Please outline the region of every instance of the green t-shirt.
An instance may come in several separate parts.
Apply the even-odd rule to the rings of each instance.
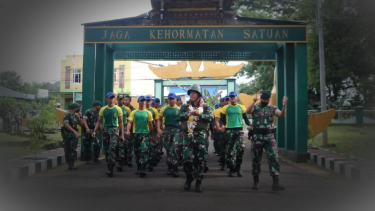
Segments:
[[[123,124],[126,125],[127,123],[127,116],[129,115],[128,110],[128,109],[131,110],[124,105],[120,107],[122,109],[123,115]]]
[[[106,127],[118,127],[119,125],[119,123],[118,118],[123,116],[123,113],[121,108],[116,105],[113,107],[108,107],[108,105],[103,107],[102,107],[99,112],[99,116],[103,117],[104,122],[103,126]]]
[[[245,106],[238,104],[234,106],[230,105],[227,105],[222,108],[221,113],[226,115],[226,128],[242,128],[242,124],[243,114],[246,110]]]
[[[135,110],[133,111],[132,111],[128,119],[130,121],[132,121],[133,133],[139,134],[140,133],[150,133],[150,130],[147,123],[153,121],[152,114],[150,111],[146,110],[141,111],[139,110]]]
[[[166,106],[161,109],[160,112],[159,116],[163,117],[164,119],[164,124],[167,126],[178,126],[180,125],[179,118],[179,108],[175,105],[174,107]]]

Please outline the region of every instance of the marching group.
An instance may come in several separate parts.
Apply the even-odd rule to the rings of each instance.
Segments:
[[[153,171],[154,167],[158,165],[165,149],[166,154],[167,174],[178,178],[180,165],[186,175],[185,190],[190,190],[192,181],[196,180],[195,187],[196,192],[202,192],[201,186],[204,175],[209,169],[207,164],[208,156],[209,139],[210,133],[214,143],[214,151],[220,158],[220,170],[224,171],[229,167],[229,177],[242,177],[241,165],[243,160],[245,148],[243,126],[243,120],[248,127],[251,143],[252,159],[253,189],[258,190],[261,161],[263,149],[266,151],[270,173],[273,178],[272,191],[285,190],[279,183],[280,166],[278,162],[273,120],[274,116],[281,117],[285,116],[287,97],[284,97],[282,111],[269,103],[271,92],[259,90],[253,102],[247,107],[238,103],[237,92],[230,92],[228,96],[221,98],[214,111],[206,104],[199,85],[193,84],[186,93],[190,96],[189,102],[183,104],[180,98],[174,93],[169,93],[166,106],[160,107],[160,99],[147,96],[139,96],[137,100],[138,104],[138,110],[131,105],[131,96],[118,94],[116,106],[115,101],[115,94],[111,92],[106,94],[106,105],[102,107],[101,101],[94,101],[91,108],[80,115],[80,105],[76,103],[71,104],[68,111],[64,117],[64,126],[62,130],[63,142],[66,160],[70,170],[77,170],[73,163],[77,157],[76,150],[79,136],[78,125],[83,129],[83,143],[87,164],[91,161],[90,149],[92,144],[94,155],[93,162],[99,163],[100,148],[98,131],[101,131],[107,166],[106,176],[113,177],[115,167],[118,171],[122,171],[124,166],[132,167],[133,152],[137,168],[136,173],[141,177],[145,177],[147,171]],[[251,124],[247,114],[252,114],[252,122]],[[256,103],[259,99],[261,103]]]

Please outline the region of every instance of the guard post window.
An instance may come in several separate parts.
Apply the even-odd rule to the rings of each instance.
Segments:
[[[73,83],[81,83],[81,69],[75,69],[73,72]]]

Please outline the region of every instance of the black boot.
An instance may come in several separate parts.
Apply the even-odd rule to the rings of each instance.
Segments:
[[[145,172],[146,166],[147,165],[141,165],[140,168],[140,174],[139,174],[141,178],[142,176],[142,178],[146,176],[146,170]]]
[[[168,168],[167,175],[172,175],[172,165],[170,164],[168,164]]]
[[[135,174],[140,174],[140,166],[141,168],[140,164],[137,164],[137,170]]]
[[[230,167],[229,176],[230,177],[234,177],[235,172],[234,167]]]
[[[184,187],[184,188],[186,191],[190,190],[191,186],[191,184],[194,179],[192,174],[187,174],[186,177],[186,181]]]
[[[115,166],[111,165],[108,164],[108,168],[106,172],[106,173],[108,177],[112,177],[113,175],[113,167]]]
[[[178,166],[176,165],[174,166],[173,167],[173,177],[179,177],[178,168]]]
[[[258,190],[259,188],[259,176],[253,176],[254,184],[253,183],[253,188],[254,190]]]
[[[240,177],[242,177],[241,164],[237,164],[235,170],[236,173],[237,171],[237,176]]]
[[[225,158],[221,158],[220,160],[221,164],[221,168],[220,169],[221,171],[225,171]]]
[[[122,164],[122,160],[118,160],[116,163],[116,168],[120,173],[123,169]]]
[[[149,163],[147,166],[148,171],[151,172],[153,171],[153,165],[154,167],[153,163]]]
[[[90,164],[90,154],[87,153],[86,156],[86,163],[84,164]]]
[[[206,173],[209,169],[208,165],[207,167],[207,162],[204,162],[204,173]]]
[[[279,180],[278,176],[273,176],[273,180],[272,191],[281,191],[285,190],[285,187],[284,187],[279,184]]]
[[[71,159],[69,163],[69,170],[77,170],[77,169],[74,165],[74,159]]]
[[[95,156],[93,162],[97,163],[95,164],[100,164],[100,162],[98,158],[100,156],[96,155]]]
[[[196,183],[196,192],[198,193],[202,193],[201,185],[202,181],[202,179],[198,180],[197,178]]]
[[[128,162],[127,160],[128,167],[132,167],[132,157],[128,157]]]

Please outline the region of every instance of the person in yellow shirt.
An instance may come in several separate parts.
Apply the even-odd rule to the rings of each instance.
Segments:
[[[102,122],[104,127],[103,140],[106,150],[107,161],[107,165],[108,169],[106,173],[109,177],[113,177],[113,169],[117,160],[118,169],[121,165],[118,160],[119,154],[119,142],[124,142],[123,114],[122,109],[116,105],[115,105],[114,101],[115,95],[111,92],[107,92],[106,97],[107,105],[101,108],[99,112],[99,117],[93,132],[91,136],[96,137],[96,133]]]
[[[159,163],[160,159],[159,157],[160,141],[157,135],[157,129],[155,128],[160,128],[160,124],[158,120],[159,119],[159,115],[158,111],[154,108],[151,107],[152,103],[152,99],[151,96],[147,96],[145,97],[146,101],[146,109],[152,113],[153,120],[152,122],[154,130],[153,129],[153,134],[150,135],[153,136],[155,141],[153,144],[151,141],[150,146],[150,154],[148,168],[149,171],[152,171],[155,166]]]
[[[131,135],[130,134],[130,130],[132,127],[133,135],[134,147],[134,151],[136,162],[138,169],[136,173],[140,175],[140,177],[144,177],[146,174],[145,170],[148,163],[149,165],[150,147],[150,140],[154,143],[154,137],[150,134],[153,134],[153,127],[152,123],[153,119],[152,117],[152,113],[146,109],[145,104],[146,98],[143,96],[139,96],[138,101],[139,106],[137,110],[132,111],[128,119],[127,131],[126,132],[127,136]]]

